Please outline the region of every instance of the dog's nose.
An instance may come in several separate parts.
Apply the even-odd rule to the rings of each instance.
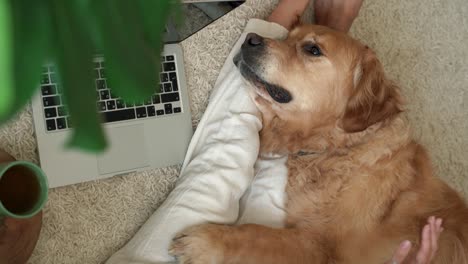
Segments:
[[[245,42],[247,44],[250,46],[259,46],[263,45],[264,41],[264,38],[257,34],[253,33],[248,33],[250,34],[247,34]]]

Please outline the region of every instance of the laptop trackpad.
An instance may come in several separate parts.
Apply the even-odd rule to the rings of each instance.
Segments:
[[[139,168],[149,166],[148,157],[145,140],[144,128],[142,124],[134,125],[123,127],[114,127],[106,134],[109,141],[109,146],[105,153],[98,155],[98,169],[100,174],[116,173],[117,172],[130,170]]]

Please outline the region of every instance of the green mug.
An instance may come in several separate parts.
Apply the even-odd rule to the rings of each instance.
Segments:
[[[37,214],[45,205],[48,195],[48,184],[46,175],[38,166],[30,162],[24,161],[14,161],[8,162],[0,163],[0,218],[5,217],[10,217],[20,219],[29,218]]]

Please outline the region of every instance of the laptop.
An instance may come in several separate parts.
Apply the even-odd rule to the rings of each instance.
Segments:
[[[162,70],[159,85],[161,90],[142,102],[127,104],[106,85],[106,59],[98,55],[94,60],[97,111],[102,115],[104,129],[109,145],[105,152],[100,154],[91,154],[76,150],[65,148],[65,142],[69,138],[73,125],[62,100],[60,85],[56,82],[57,78],[54,65],[44,65],[39,91],[32,101],[33,119],[41,166],[48,178],[51,188],[111,177],[154,168],[159,168],[182,163],[193,133],[189,100],[189,94],[184,71],[183,51],[178,43],[243,3],[245,1],[220,1],[206,0],[202,1],[184,1],[182,9],[186,20],[179,26],[170,18],[166,26],[164,51],[161,55]]]

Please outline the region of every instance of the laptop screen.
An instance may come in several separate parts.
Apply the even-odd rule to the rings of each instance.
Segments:
[[[192,35],[239,6],[245,2],[245,0],[241,1],[232,1],[194,0],[184,0],[181,9],[181,15],[182,21],[177,21],[174,17],[170,17],[166,25],[165,40],[166,43],[173,43],[181,41]]]

